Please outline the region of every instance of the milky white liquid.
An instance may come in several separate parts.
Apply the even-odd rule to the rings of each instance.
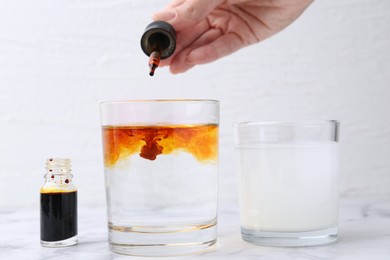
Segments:
[[[338,210],[338,143],[333,143],[298,145],[267,145],[252,147],[239,147],[240,193],[240,210],[241,224],[243,228],[251,230],[289,232],[319,230],[337,226]]]

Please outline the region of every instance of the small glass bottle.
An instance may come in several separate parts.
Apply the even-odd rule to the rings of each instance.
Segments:
[[[41,245],[45,247],[63,247],[77,244],[78,239],[77,234],[77,190],[72,180],[73,176],[71,173],[71,161],[68,159],[53,158],[55,159],[47,159],[46,164],[46,168],[47,172],[44,176],[45,182],[43,186],[40,190],[40,227]]]
[[[147,26],[144,33],[141,38],[141,47],[143,51],[146,55],[150,57],[149,62],[150,71],[149,75],[153,77],[155,69],[159,66],[160,59],[165,59],[171,56],[174,52],[176,48],[176,32],[174,28],[168,23],[163,21],[154,21]]]

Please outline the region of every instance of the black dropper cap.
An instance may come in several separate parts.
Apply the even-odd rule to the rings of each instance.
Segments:
[[[144,33],[141,38],[141,47],[144,53],[149,57],[152,52],[156,51],[160,53],[160,58],[163,59],[170,57],[174,53],[176,46],[176,34],[175,30],[169,23],[162,21],[154,21],[147,26]]]

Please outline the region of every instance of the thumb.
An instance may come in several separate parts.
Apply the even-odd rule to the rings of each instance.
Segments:
[[[161,20],[165,21],[169,23],[178,31],[188,28],[198,23],[204,19],[207,15],[219,5],[225,1],[223,0],[188,0],[186,1],[181,1],[180,5],[175,5],[153,15],[153,20]]]

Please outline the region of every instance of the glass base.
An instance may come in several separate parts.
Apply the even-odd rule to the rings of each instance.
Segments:
[[[58,241],[42,241],[41,239],[41,246],[46,247],[54,248],[65,247],[76,245],[78,242],[78,237],[77,235],[70,238],[64,240]]]
[[[111,251],[121,254],[140,256],[173,256],[194,254],[203,253],[206,251],[213,250],[216,244],[216,238],[217,234],[216,221],[211,222],[213,223],[189,226],[171,227],[144,227],[146,226],[138,227],[114,226],[113,224],[109,223],[109,242]]]
[[[333,243],[337,241],[338,233],[338,229],[339,228],[335,227],[325,229],[312,231],[298,232],[271,232],[267,231],[249,230],[241,227],[241,232],[243,240],[253,244],[265,246],[284,247],[292,247],[313,246],[324,245]]]

